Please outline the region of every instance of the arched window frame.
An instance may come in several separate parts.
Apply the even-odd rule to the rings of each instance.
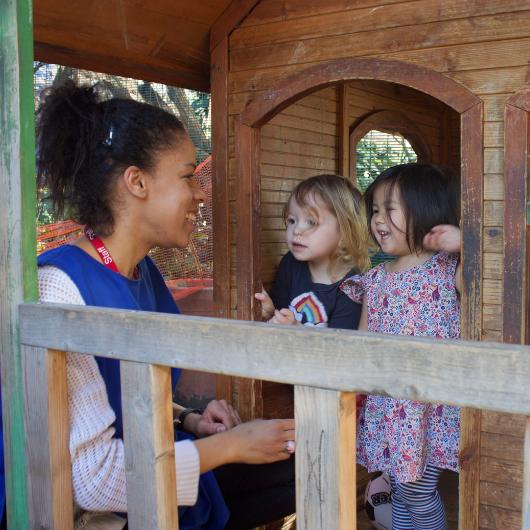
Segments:
[[[350,178],[356,182],[356,156],[357,144],[366,134],[372,130],[380,131],[391,135],[398,134],[405,138],[411,145],[417,156],[418,162],[426,162],[431,160],[432,156],[432,152],[430,147],[423,137],[418,127],[406,115],[396,111],[384,110],[380,110],[370,113],[362,117],[353,124],[350,128],[349,147],[350,157],[349,170]]]

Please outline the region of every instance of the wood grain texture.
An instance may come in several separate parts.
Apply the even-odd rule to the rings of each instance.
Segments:
[[[526,208],[528,197],[528,184],[529,174],[528,170],[529,140],[529,114],[525,107],[530,107],[530,93],[526,91],[515,95],[507,101],[505,112],[504,187],[504,194],[509,207],[504,208],[504,259],[503,282],[503,341],[513,343],[524,343],[527,337],[528,272]]]
[[[295,386],[295,409],[297,446],[296,458],[297,527],[301,530],[350,530],[356,527],[356,474],[355,453],[356,443],[355,394],[297,386]]]
[[[238,284],[237,313],[239,319],[262,319],[256,312],[262,308],[255,302],[254,293],[261,291],[260,278],[260,253],[259,236],[261,224],[260,215],[259,151],[259,130],[250,127],[238,121],[236,127],[236,138],[238,169],[236,213],[237,217],[237,244]]]
[[[128,516],[128,524],[131,530],[151,529],[164,530],[178,530],[178,525],[172,403],[171,374],[169,368],[147,364],[131,362],[121,362],[120,366],[121,388],[123,408],[123,419]]]
[[[110,3],[103,0],[91,0],[73,5],[65,0],[35,2],[35,51],[37,60],[158,82],[190,89],[208,91],[210,86],[210,74],[209,35],[211,27],[229,5],[231,0],[211,0],[207,2],[190,2],[186,0],[159,0],[149,3],[141,3],[131,0]]]
[[[228,160],[228,127],[227,104],[228,52],[227,40],[223,39],[212,51],[212,69],[211,73],[212,93],[212,194],[215,198],[215,208],[213,208],[213,253],[215,257],[213,265],[213,285],[214,307],[216,314],[220,317],[225,318],[229,317],[230,303],[230,271],[231,263],[229,250],[230,246],[229,197]]]
[[[366,2],[344,3],[333,10],[327,7],[334,2],[316,2],[304,9],[306,3],[284,2],[281,16],[274,18],[270,16],[277,6],[270,5],[278,2],[263,2],[256,10],[268,15],[267,23],[263,18],[258,28],[253,22],[257,17],[250,15],[248,20],[233,36],[231,43],[233,48],[250,47],[268,45],[272,43],[291,42],[301,39],[317,39],[328,36],[342,35],[345,39],[352,33],[408,27],[412,25],[433,24],[444,21],[466,19],[473,17],[523,11],[527,10],[528,6],[518,0],[505,0],[499,3],[492,2],[488,3],[475,0],[463,3],[457,0],[448,0],[441,4],[432,0],[421,0],[405,2],[369,2],[370,6],[363,6]],[[296,17],[291,12],[299,10]],[[311,14],[311,6],[315,10]]]
[[[345,176],[350,176],[350,158],[349,135],[349,115],[348,111],[349,99],[349,90],[347,84],[342,84],[337,87],[339,98],[336,111],[338,120],[337,122],[338,142],[338,174]]]
[[[527,416],[525,432],[524,455],[523,491],[522,500],[522,530],[530,530],[530,420]]]
[[[482,236],[483,158],[482,154],[483,136],[482,121],[483,117],[481,101],[461,114],[461,202],[462,206],[461,223],[463,241],[461,254],[463,283],[461,295],[461,337],[470,340],[480,340],[482,329],[482,250]],[[461,467],[459,486],[459,528],[478,528],[480,513],[480,492],[479,488],[480,468],[480,411],[475,409],[463,409],[461,419],[460,451]]]
[[[375,394],[389,394],[398,398],[414,399],[524,414],[530,414],[530,389],[527,383],[530,373],[530,346],[387,336],[343,330],[325,329],[294,329],[257,322],[242,322],[217,319],[46,304],[22,304],[21,309],[21,339],[24,344],[100,355],[106,357],[172,366],[349,392],[357,390]]]
[[[255,320],[261,320],[261,307],[254,298],[254,293],[261,292],[260,263],[261,254],[259,237],[261,222],[259,211],[260,199],[259,176],[259,160],[258,153],[260,148],[258,131],[243,124],[238,121],[236,125],[236,138],[238,169],[236,214],[237,218],[236,234],[237,242],[237,315],[238,319]],[[263,404],[261,388],[261,382],[248,377],[232,381],[232,402],[244,420],[249,420],[263,415]]]
[[[232,0],[221,14],[212,25],[210,31],[210,51],[214,50],[223,39],[227,39],[233,30],[250,14],[252,10],[259,2],[259,0]]]
[[[73,502],[71,468],[71,461],[69,449],[69,439],[70,435],[67,388],[66,355],[65,351],[56,351],[33,347],[23,347],[24,386],[25,396],[24,420],[26,436],[25,445],[29,473],[28,484],[29,528],[68,530],[73,529]]]
[[[425,68],[400,61],[379,59],[362,58],[360,59],[340,59],[324,62],[283,79],[262,95],[249,103],[241,116],[241,122],[253,127],[260,127],[275,115],[294,101],[311,92],[340,82],[358,79],[373,79],[405,85],[435,97],[458,112],[462,113],[479,103],[479,99],[464,87],[446,76]]]
[[[383,31],[372,29],[356,32],[356,20],[350,19],[351,29],[348,34],[327,36],[304,39],[302,47],[297,40],[253,46],[248,43],[246,47],[231,51],[231,65],[234,72],[253,70],[258,63],[262,69],[270,69],[294,63],[300,64],[315,61],[326,61],[345,58],[381,55],[402,51],[407,52],[417,52],[426,48],[438,48],[466,44],[520,39],[528,37],[527,27],[530,20],[530,9],[516,13],[505,13],[452,20],[442,20],[438,22],[414,25],[414,31],[411,31],[410,26],[389,28]],[[267,29],[261,28],[261,32],[255,32],[255,36]],[[438,8],[439,3],[434,2]]]
[[[0,185],[2,190],[0,212],[0,354],[5,482],[9,529],[24,530],[29,527],[26,475],[27,471],[24,443],[26,438],[24,430],[24,388],[18,332],[19,321],[18,303],[37,299],[35,236],[35,206],[36,202],[35,171],[32,12],[30,0],[7,0],[0,3]]]

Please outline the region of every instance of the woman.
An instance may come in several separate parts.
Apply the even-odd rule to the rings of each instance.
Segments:
[[[186,247],[193,230],[199,204],[206,198],[194,179],[195,149],[180,121],[165,111],[130,100],[118,99],[100,101],[94,87],[79,87],[71,81],[50,91],[39,108],[37,130],[39,187],[48,189],[58,214],[64,212],[85,226],[85,234],[75,242],[42,254],[39,258],[39,285],[41,301],[176,313],[178,309],[157,269],[147,255],[152,247]],[[236,412],[225,402],[214,401],[200,414],[181,413],[182,426],[195,436],[176,442],[177,496],[180,504],[179,523],[181,529],[241,529],[254,527],[294,511],[294,474],[289,452],[294,436],[294,420],[268,420],[241,424]],[[119,362],[71,353],[68,357],[68,385],[73,486],[76,503],[86,511],[125,512],[127,508],[122,433]],[[249,466],[244,471],[254,479],[238,484],[242,469],[232,463],[259,464],[280,462],[271,466]],[[247,520],[249,502],[257,505],[251,518]],[[217,473],[223,492],[210,470],[221,467]]]

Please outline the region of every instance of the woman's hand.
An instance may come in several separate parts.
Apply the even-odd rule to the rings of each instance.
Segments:
[[[234,462],[252,464],[264,464],[286,459],[294,452],[295,428],[294,419],[277,419],[273,420],[256,420],[239,425],[226,434],[233,436]]]
[[[231,429],[242,422],[236,410],[224,400],[211,400],[208,404],[202,415],[191,414],[186,417],[183,427],[184,429],[197,437],[205,437]]]
[[[264,464],[288,459],[294,451],[295,425],[293,419],[276,419],[274,420],[257,420],[241,424],[227,431],[203,439],[195,440],[195,444],[199,453],[201,473],[229,463]]]
[[[262,312],[262,318],[264,321],[270,319],[273,315],[275,311],[275,308],[271,298],[263,288],[261,293],[255,293],[255,298],[261,302]]]
[[[272,318],[267,322],[272,323],[278,324],[297,325],[301,323],[296,320],[295,314],[288,308],[284,308],[280,310],[275,310]]]
[[[423,242],[425,248],[434,251],[443,251],[451,253],[455,253],[460,252],[461,242],[461,233],[459,227],[452,225],[437,225],[431,229],[431,231],[424,237]]]

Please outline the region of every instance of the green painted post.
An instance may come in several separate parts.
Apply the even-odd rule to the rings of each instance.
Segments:
[[[6,486],[9,529],[24,530],[29,529],[26,478],[26,463],[24,450],[23,405],[23,384],[19,338],[18,306],[21,301],[31,301],[37,299],[35,232],[35,152],[33,86],[33,37],[31,0],[0,0],[0,340],[3,429],[6,471]]]

